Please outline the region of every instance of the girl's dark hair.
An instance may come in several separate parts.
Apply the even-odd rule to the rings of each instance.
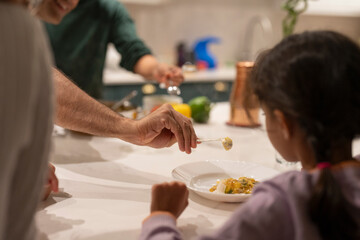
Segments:
[[[262,54],[257,60],[249,83],[250,87],[255,94],[268,108],[281,110],[287,117],[297,121],[306,134],[308,143],[312,147],[318,163],[332,161],[332,149],[350,144],[355,137],[360,134],[360,48],[345,36],[331,31],[315,31],[289,36],[272,49]],[[349,204],[328,167],[321,171],[318,181],[315,185],[309,203],[309,213],[312,220],[316,224],[323,239],[360,239],[359,228],[349,211]]]

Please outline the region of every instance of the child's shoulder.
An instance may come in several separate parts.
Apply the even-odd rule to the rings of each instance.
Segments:
[[[290,171],[281,174],[275,177],[265,181],[260,184],[255,188],[254,193],[257,191],[263,191],[270,192],[274,194],[287,194],[292,193],[297,195],[297,196],[301,195],[305,196],[309,194],[312,188],[317,181],[320,173],[319,171],[307,172],[309,171]],[[346,167],[333,171],[333,175],[337,180],[340,185],[352,186],[353,188],[360,189],[357,183],[360,179],[360,167]]]
[[[310,177],[311,175],[309,172],[305,171],[289,171],[280,174],[272,178],[265,181],[264,182],[264,183],[275,184],[282,184],[280,185],[287,184],[293,184],[295,180],[296,181],[301,181]]]
[[[316,174],[311,174],[305,171],[290,171],[281,174],[275,177],[265,181],[260,184],[255,188],[254,193],[262,191],[271,192],[277,194],[283,195],[283,193],[298,192],[306,193],[310,189],[312,184],[314,183],[314,179],[316,178]]]
[[[278,175],[273,178],[266,181],[264,182],[272,182],[272,183],[284,185],[289,184],[294,184],[294,182],[301,181],[302,181],[311,177],[313,175],[306,171],[297,171],[293,170],[295,171],[290,171],[282,173]]]

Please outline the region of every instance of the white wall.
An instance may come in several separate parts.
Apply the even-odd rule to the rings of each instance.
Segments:
[[[244,34],[250,20],[256,16],[264,16],[269,18],[273,27],[273,36],[264,38],[259,24],[255,29],[255,38],[252,51],[254,58],[254,53],[259,49],[272,46],[282,38],[281,29],[281,22],[285,14],[280,8],[279,0],[170,0],[165,3],[154,5],[124,3],[136,23],[139,36],[148,44],[156,55],[163,61],[173,63],[175,59],[175,45],[180,41],[185,41],[191,46],[197,38],[212,35],[221,38],[222,43],[219,45],[213,45],[211,49],[218,59],[220,63],[233,62],[244,57],[242,50],[244,47]],[[328,29],[339,31],[356,40],[360,39],[360,17],[350,17],[301,15],[295,32],[300,32],[305,30]]]

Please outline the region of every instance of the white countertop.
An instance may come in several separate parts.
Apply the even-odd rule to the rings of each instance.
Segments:
[[[143,84],[147,82],[142,76],[138,75],[119,67],[119,63],[121,59],[121,57],[113,45],[109,43],[106,56],[105,66],[103,74],[103,82],[105,86],[123,85],[132,84]],[[236,71],[235,64],[232,66],[223,65],[219,64],[219,65],[216,69],[206,70],[200,70],[196,72],[188,72],[184,73],[185,82],[198,82],[233,81],[236,76]]]
[[[40,231],[44,233],[43,239],[57,240],[80,239],[104,240],[119,239],[135,240],[139,236],[142,220],[149,214],[150,202],[150,192],[152,184],[172,180],[171,171],[179,165],[196,161],[211,160],[237,160],[254,162],[270,167],[279,169],[274,159],[274,150],[266,136],[265,130],[257,129],[250,129],[226,126],[225,122],[229,119],[229,103],[218,103],[213,107],[209,124],[194,124],[198,137],[215,138],[228,136],[233,139],[234,147],[229,151],[224,151],[220,143],[203,143],[189,155],[179,151],[176,144],[172,148],[160,149],[155,149],[133,145],[116,139],[87,136],[69,133],[65,136],[54,136],[55,148],[53,161],[60,184],[60,192],[52,195],[42,205],[37,215],[37,220]],[[191,192],[188,207],[178,220],[178,224],[186,239],[194,239],[199,235],[211,232],[222,224],[240,204],[221,203],[205,199]],[[354,144],[354,151],[360,154],[360,140]]]
[[[219,68],[212,70],[203,70],[192,73],[184,73],[185,82],[204,82],[227,81],[233,81],[236,76],[236,72],[235,68],[226,67],[228,68]],[[113,68],[105,68],[104,71],[103,81],[105,86],[113,85],[136,84],[143,84],[146,82],[144,78],[137,74],[118,68],[117,69]]]
[[[304,14],[311,15],[318,15],[333,16],[354,17],[359,17],[360,15],[360,4],[359,0],[348,0],[344,1],[332,0],[319,0],[317,1],[309,1],[308,4],[308,8],[305,12]]]

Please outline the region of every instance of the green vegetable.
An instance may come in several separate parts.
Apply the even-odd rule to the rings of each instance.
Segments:
[[[231,194],[233,191],[230,187],[226,186],[225,191],[226,194]]]
[[[195,122],[201,123],[205,123],[209,120],[209,116],[211,108],[210,106],[211,104],[210,100],[205,96],[201,96],[194,98],[189,101],[188,104],[191,108],[191,115]]]

